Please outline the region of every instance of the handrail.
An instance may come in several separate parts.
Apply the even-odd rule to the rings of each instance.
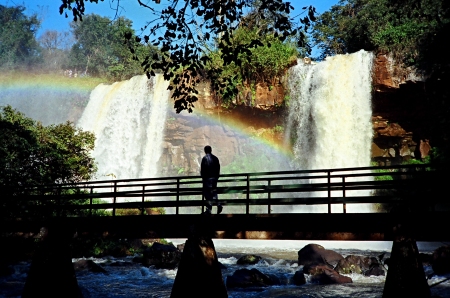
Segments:
[[[271,214],[271,206],[290,205],[306,205],[327,204],[329,214],[333,204],[343,204],[343,212],[346,213],[347,204],[399,201],[395,195],[375,195],[369,192],[364,195],[351,194],[355,191],[370,191],[375,192],[380,189],[393,190],[415,189],[419,191],[421,187],[427,187],[416,180],[432,174],[435,170],[428,165],[404,165],[400,166],[387,166],[290,171],[225,174],[220,176],[219,182],[218,193],[225,196],[220,198],[223,205],[244,205],[246,215],[251,212],[251,206],[267,205],[267,213]],[[112,209],[112,216],[116,216],[116,209],[137,208],[141,210],[140,214],[144,214],[144,208],[161,207],[175,207],[175,214],[180,214],[180,207],[203,207],[205,203],[202,199],[202,182],[200,176],[177,176],[140,179],[107,180],[47,185],[34,185],[23,186],[15,193],[8,188],[11,197],[24,203],[29,202],[28,208],[32,209],[33,203],[40,202],[44,207],[33,206],[37,209],[54,208],[54,210],[89,210],[89,215],[93,215],[92,210],[105,209]],[[76,205],[73,200],[88,200],[88,205]],[[391,180],[378,181],[374,178],[389,175]],[[243,195],[244,198],[228,198],[227,195]],[[108,199],[112,202],[94,202],[94,199]],[[385,172],[376,172],[380,170]]]

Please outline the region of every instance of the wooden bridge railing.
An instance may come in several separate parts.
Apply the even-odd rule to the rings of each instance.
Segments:
[[[417,197],[426,194],[433,179],[434,169],[423,165],[411,165],[407,166],[371,167],[294,171],[229,174],[221,176],[218,185],[219,198],[222,205],[227,206],[224,213],[284,213],[286,208],[299,205],[327,205],[327,212],[332,213],[332,205],[342,204],[342,213],[347,212],[347,204],[372,204],[376,203],[409,204],[416,202]],[[44,212],[53,216],[76,214],[80,216],[91,216],[98,210],[112,210],[111,215],[116,217],[118,209],[139,209],[142,215],[147,208],[165,208],[170,214],[191,213],[200,213],[200,207],[203,211],[205,203],[202,199],[202,182],[199,176],[179,176],[142,179],[110,180],[96,181],[71,184],[58,184],[39,186],[26,186],[11,190],[0,190],[10,200],[14,200],[15,207],[20,200],[22,213]],[[433,203],[428,199],[426,203]]]

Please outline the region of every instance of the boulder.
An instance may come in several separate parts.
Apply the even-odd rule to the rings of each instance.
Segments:
[[[352,283],[352,279],[349,277],[341,275],[336,271],[332,269],[327,265],[323,264],[324,265],[309,265],[303,267],[303,274],[311,274],[311,281],[316,283],[323,284],[333,284]]]
[[[342,255],[334,251],[325,249],[323,246],[316,244],[309,244],[304,247],[298,252],[298,265],[310,266],[311,265],[327,265],[331,268],[334,268],[343,257]]]
[[[6,263],[1,261],[0,262],[0,277],[3,277],[11,275],[14,273],[14,269]]]
[[[74,269],[76,271],[89,271],[95,273],[105,273],[106,275],[107,271],[105,269],[95,263],[94,261],[90,260],[80,260],[73,263]]]
[[[370,269],[364,272],[364,275],[367,276],[385,276],[385,272],[383,268],[380,264],[374,264]]]
[[[368,257],[352,255],[350,255],[340,260],[335,268],[336,271],[342,274],[349,274],[353,273],[364,274],[365,276],[369,276],[373,275],[378,276],[384,276],[385,272],[383,268],[376,258],[372,257]]]
[[[303,271],[296,271],[293,277],[293,284],[297,285],[301,285],[306,284],[306,279],[304,274]]]
[[[432,266],[434,273],[439,275],[443,274],[450,273],[450,246],[441,246],[434,251],[432,257]]]
[[[277,284],[277,280],[270,276],[265,274],[254,268],[252,269],[240,269],[234,272],[231,276],[227,277],[226,284],[227,288],[240,288],[261,287],[265,287]]]
[[[360,266],[359,258],[352,258],[348,259],[347,257],[344,259],[340,259],[335,269],[338,273],[347,274],[355,273],[360,274],[362,273],[362,270]]]
[[[252,265],[256,264],[262,259],[260,256],[254,255],[244,255],[237,260],[237,264],[242,265]]]
[[[172,244],[163,244],[156,242],[150,247],[145,249],[143,253],[142,264],[145,266],[154,266],[157,268],[169,269],[173,269],[177,267],[180,261],[181,257],[181,252]]]

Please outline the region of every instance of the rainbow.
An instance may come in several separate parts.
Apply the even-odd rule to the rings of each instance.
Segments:
[[[255,140],[262,145],[272,148],[285,157],[291,159],[293,155],[292,149],[288,146],[284,140],[284,133],[281,131],[275,132],[273,128],[260,128],[268,125],[261,124],[262,120],[259,120],[259,123],[255,123],[255,127],[244,122],[240,115],[235,115],[232,113],[218,113],[214,114],[208,111],[200,109],[195,109],[193,113],[205,119],[209,125],[224,125],[230,127],[234,132],[239,134],[244,137],[251,138]]]

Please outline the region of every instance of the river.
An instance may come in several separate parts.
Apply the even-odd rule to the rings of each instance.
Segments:
[[[224,280],[239,268],[255,268],[266,274],[274,275],[280,280],[281,285],[252,290],[238,289],[228,289],[229,298],[268,297],[281,297],[285,298],[294,297],[350,297],[354,298],[373,297],[381,297],[385,280],[384,276],[377,277],[373,276],[367,277],[357,274],[346,275],[352,278],[353,283],[337,285],[321,285],[312,283],[307,277],[307,284],[300,286],[293,285],[291,280],[295,272],[301,269],[297,263],[297,251],[310,242],[305,241],[271,240],[225,240],[213,239],[219,260],[226,268],[222,270]],[[77,279],[85,297],[99,298],[120,297],[138,298],[147,297],[170,297],[171,290],[177,271],[173,270],[148,268],[131,261],[133,257],[121,258],[105,257],[92,260],[104,268],[108,274],[83,271],[77,272]],[[389,257],[392,242],[314,241],[328,249],[333,249],[345,257],[350,254],[376,257],[383,253],[385,258]],[[0,297],[20,297],[30,264],[25,262],[14,265],[14,275],[0,278]],[[450,280],[437,284],[450,276],[433,276],[428,281],[429,285],[438,284],[431,287],[432,297],[450,297]],[[237,260],[244,254],[255,254],[261,256],[262,260],[258,264],[245,266],[236,264]],[[430,253],[443,243],[425,243],[419,242],[418,246],[421,253]],[[433,273],[430,265],[424,265],[426,276]],[[185,239],[171,239],[175,245],[183,243]]]

